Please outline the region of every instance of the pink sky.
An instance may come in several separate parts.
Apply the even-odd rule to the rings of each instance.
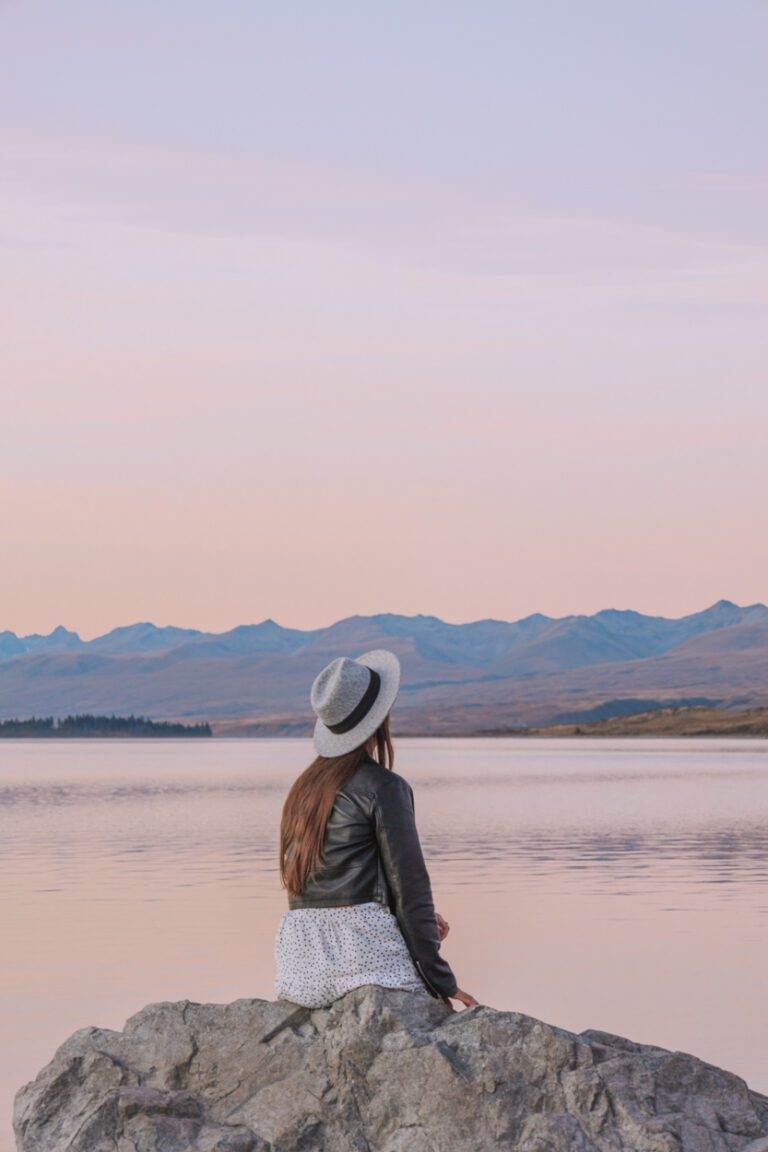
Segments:
[[[430,612],[451,620],[592,611],[613,605],[676,616],[725,596],[740,602],[767,600],[768,264],[766,138],[750,126],[768,86],[761,63],[768,33],[764,12],[710,6],[673,16],[690,40],[685,61],[661,53],[652,13],[607,20],[605,5],[586,4],[584,38],[573,44],[568,5],[555,5],[563,26],[526,19],[494,65],[505,6],[435,25],[421,12],[403,46],[397,25],[375,15],[381,55],[361,72],[358,51],[370,29],[342,5],[329,5],[329,24],[259,24],[247,6],[191,4],[184,30],[144,2],[118,13],[84,1],[62,8],[42,2],[0,8],[3,179],[0,185],[1,503],[0,628],[43,632],[62,622],[87,636],[139,618],[217,630],[270,615],[286,625],[315,626],[358,612]],[[50,83],[41,88],[26,66],[32,48]]]

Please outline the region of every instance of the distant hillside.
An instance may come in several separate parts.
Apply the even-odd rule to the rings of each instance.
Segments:
[[[327,661],[340,654],[357,654],[373,647],[389,647],[401,657],[404,676],[395,717],[399,731],[450,734],[596,720],[668,707],[703,706],[738,708],[768,704],[768,608],[760,603],[743,608],[723,599],[706,610],[678,619],[646,616],[633,611],[605,610],[590,616],[549,617],[538,614],[512,622],[491,619],[456,625],[428,616],[381,615],[346,618],[324,629],[285,629],[271,619],[218,634],[143,623],[124,626],[88,642],[61,626],[47,636],[0,632],[0,718],[119,712],[163,718],[212,720],[226,732],[307,733],[311,728],[307,698],[310,681]]]
[[[553,736],[625,737],[630,736],[680,737],[729,736],[768,738],[768,707],[733,711],[703,707],[685,708],[659,709],[630,716],[616,717],[593,723],[561,725],[526,730],[532,735]]]

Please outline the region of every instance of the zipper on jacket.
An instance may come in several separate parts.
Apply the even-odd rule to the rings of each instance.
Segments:
[[[420,962],[414,959],[415,966],[422,980],[432,995],[437,998],[442,1000],[447,999],[431,983],[426,977]]]

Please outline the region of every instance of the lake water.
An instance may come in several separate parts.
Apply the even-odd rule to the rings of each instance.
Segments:
[[[591,1026],[692,1053],[742,1074],[755,1088],[768,1092],[768,746],[759,741],[557,741],[468,739],[399,741],[397,767],[414,785],[417,817],[439,909],[452,925],[444,949],[462,985],[488,1005],[522,1011],[577,1031]],[[279,814],[286,787],[311,757],[307,741],[0,742],[0,1020],[0,1150],[10,1152],[11,1095],[44,1064],[67,1035],[85,1024],[120,1027],[126,1017],[150,1001],[187,998],[203,1002],[272,995],[272,938],[285,903],[274,862]]]

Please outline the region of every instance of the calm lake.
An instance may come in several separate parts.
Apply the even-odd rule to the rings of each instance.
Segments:
[[[452,925],[444,949],[462,986],[488,1005],[522,1011],[577,1031],[593,1027],[693,1053],[742,1074],[757,1090],[768,1091],[768,745],[758,741],[557,741],[468,739],[399,741],[396,768],[414,784],[417,817],[439,909]],[[0,1001],[0,1150],[11,1150],[10,1114],[13,1092],[42,1066],[71,1031],[89,1024],[116,1027],[147,1002],[167,999],[209,1001],[272,996],[272,938],[285,904],[275,864],[278,817],[287,785],[312,757],[308,741],[0,741]]]

